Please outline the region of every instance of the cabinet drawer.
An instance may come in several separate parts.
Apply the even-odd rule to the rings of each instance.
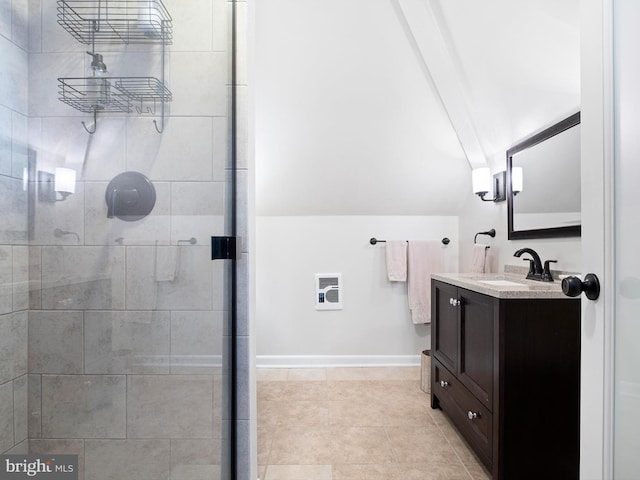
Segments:
[[[457,378],[436,360],[434,360],[434,373],[432,383],[432,392],[438,399],[442,408],[449,416],[461,433],[471,445],[486,466],[491,470],[492,462],[492,443],[493,421],[491,412],[476,398],[466,388]]]

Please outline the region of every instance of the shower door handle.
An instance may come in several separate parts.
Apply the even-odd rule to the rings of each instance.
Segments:
[[[240,242],[240,237],[226,236],[211,236],[211,248],[212,260],[216,260],[220,259],[227,260],[239,259],[239,257],[242,253],[242,250]]]

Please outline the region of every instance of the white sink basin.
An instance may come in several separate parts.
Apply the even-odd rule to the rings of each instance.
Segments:
[[[493,286],[512,287],[522,286],[526,286],[525,284],[514,282],[507,280],[479,280],[479,283],[482,283]]]

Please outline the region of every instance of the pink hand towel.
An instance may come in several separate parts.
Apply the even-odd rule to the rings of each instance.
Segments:
[[[406,282],[407,278],[407,241],[404,240],[400,241],[387,241],[385,250],[386,254],[386,263],[388,279],[390,281]]]
[[[441,242],[437,241],[409,241],[408,248],[408,300],[413,324],[431,323],[431,274],[434,273],[442,272],[444,262]]]
[[[471,271],[474,273],[486,273],[486,262],[487,250],[490,246],[483,244],[475,244],[473,248],[473,254]]]

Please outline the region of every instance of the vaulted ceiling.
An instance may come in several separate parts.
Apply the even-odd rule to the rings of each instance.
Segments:
[[[580,109],[579,0],[486,0],[283,0],[262,0],[256,2],[254,55],[252,65],[254,83],[257,214],[268,215],[458,215],[470,190],[470,165],[504,162],[504,151],[520,139]]]

